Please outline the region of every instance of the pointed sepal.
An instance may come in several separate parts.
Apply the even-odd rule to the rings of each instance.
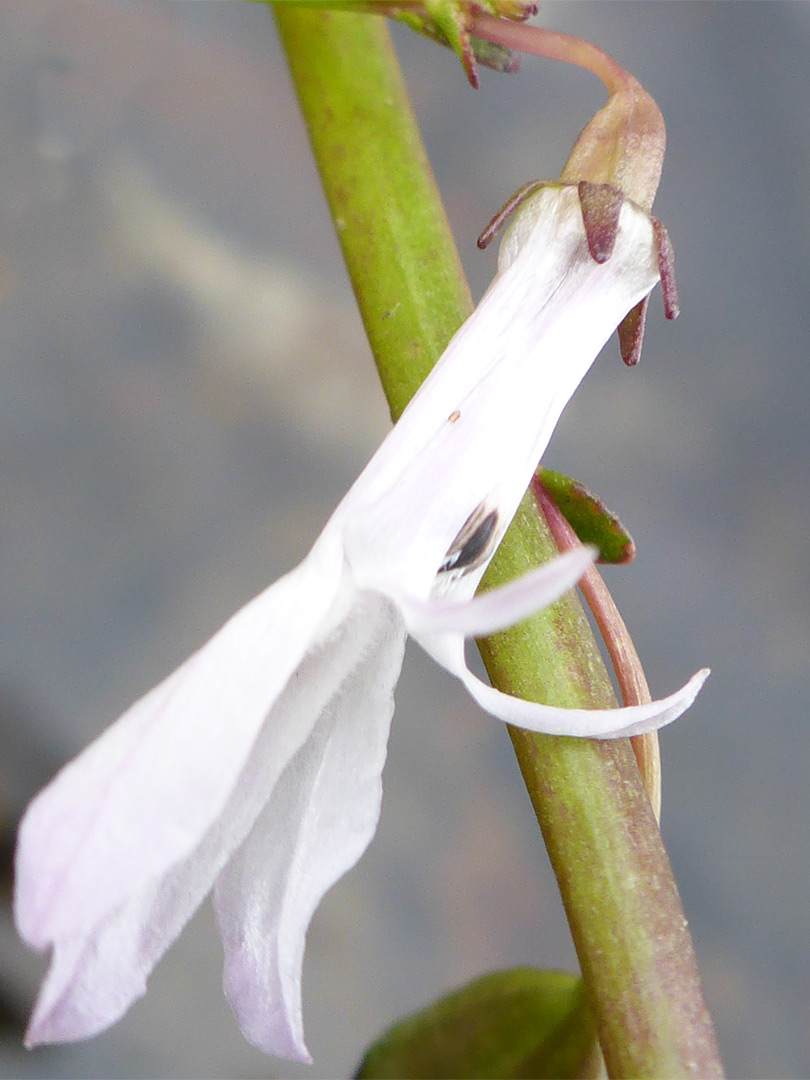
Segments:
[[[631,309],[617,327],[621,357],[628,367],[636,366],[640,359],[649,300],[648,295]]]
[[[478,89],[479,81],[477,63],[469,31],[469,5],[445,0],[424,0],[425,12],[436,28],[439,34],[453,50],[461,62],[471,86]]]
[[[528,182],[515,192],[490,220],[477,239],[478,249],[485,250],[516,211],[528,198],[544,187],[549,186],[549,182],[540,180]]]
[[[677,318],[680,312],[680,307],[674,268],[674,250],[666,228],[657,217],[651,216],[650,220],[652,225],[665,317],[670,320]],[[627,366],[634,366],[638,364],[641,354],[649,299],[648,295],[632,309],[618,326],[618,332],[621,356]]]
[[[619,227],[619,218],[624,197],[619,189],[609,184],[595,183],[582,179],[578,184],[578,193],[589,250],[592,257],[597,264],[603,264],[609,259],[614,249]]]
[[[653,226],[665,313],[666,318],[671,320],[677,318],[680,312],[680,306],[675,277],[674,264],[674,251],[667,230],[660,220],[652,216],[651,221]]]
[[[453,50],[460,60],[472,88],[479,88],[478,65],[506,73],[515,73],[520,67],[520,56],[509,48],[471,35],[471,30],[476,16],[484,14],[510,21],[524,21],[537,12],[538,4],[531,0],[478,0],[474,3],[464,0],[425,0],[420,4],[405,5],[395,2],[380,2],[364,3],[364,9],[388,16],[407,25],[416,32]]]

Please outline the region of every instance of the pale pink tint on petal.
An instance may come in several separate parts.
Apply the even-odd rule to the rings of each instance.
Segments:
[[[41,949],[54,940],[75,937],[99,921],[194,850],[227,801],[264,720],[291,675],[316,638],[340,588],[341,552],[321,543],[299,567],[244,607],[204,646],[167,679],[138,702],[69,765],[33,800],[22,821],[17,849],[15,912],[20,933],[33,946]]]
[[[289,1058],[310,1060],[303,1038],[301,973],[306,933],[313,913],[324,894],[360,857],[376,831],[381,799],[381,779],[393,707],[393,692],[401,665],[405,637],[398,616],[388,601],[366,595],[358,606],[358,624],[373,628],[373,645],[359,656],[353,669],[343,668],[344,681],[308,741],[280,781],[244,845],[220,877],[215,888],[215,903],[225,950],[224,988],[246,1038],[264,1051]]]
[[[234,788],[230,801],[191,854],[165,874],[159,882],[131,895],[127,902],[80,936],[57,941],[54,960],[42,988],[28,1035],[30,1043],[74,1040],[92,1035],[114,1023],[145,990],[147,977],[204,898],[232,854],[249,833],[281,775],[309,738],[346,676],[366,654],[376,649],[378,634],[372,620],[349,620],[351,631],[340,625],[304,659],[273,707]],[[406,634],[400,622],[397,627],[400,655]]]
[[[119,980],[116,969],[121,956],[115,949],[99,952],[99,947],[104,950],[103,934],[91,939],[83,938],[60,942],[54,947],[49,972],[40,989],[26,1033],[25,1043],[28,1047],[57,1042],[74,1041],[97,1034],[121,1016],[132,1003],[143,995],[147,986],[143,978],[137,986],[128,985],[126,980]],[[96,978],[94,987],[88,990],[75,975],[100,964],[105,968],[103,981]]]
[[[49,970],[40,989],[26,1035],[27,1046],[79,1040],[98,1034],[120,1018],[146,991],[146,980],[154,964],[182,926],[160,947],[157,943],[166,928],[157,921],[155,889],[150,889],[145,895],[132,900],[119,912],[110,914],[97,926],[80,937],[55,942]]]

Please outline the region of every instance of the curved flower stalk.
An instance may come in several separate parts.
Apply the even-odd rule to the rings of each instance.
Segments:
[[[20,829],[15,906],[19,932],[32,947],[54,953],[27,1035],[30,1044],[79,1039],[106,1029],[145,991],[147,976],[211,888],[225,948],[225,990],[247,1039],[268,1052],[309,1061],[302,1028],[301,969],[306,930],[322,895],[357,861],[375,833],[381,798],[381,774],[405,638],[409,633],[496,716],[535,731],[606,738],[654,729],[678,717],[691,704],[707,672],[699,672],[681,691],[662,701],[614,711],[563,710],[510,697],[479,681],[465,666],[464,639],[506,627],[554,599],[578,579],[593,554],[582,547],[500,589],[475,598],[476,588],[568,400],[618,321],[652,289],[659,277],[653,228],[645,212],[625,201],[611,258],[601,265],[590,256],[575,186],[547,187],[523,205],[505,237],[496,278],[476,311],[454,337],[436,368],[333,515],[305,561],[236,614],[204,647],[135,705],[54,779],[29,807]]]
[[[655,101],[629,72],[591,42],[537,26],[519,25],[481,13],[471,22],[471,31],[494,44],[566,62],[589,70],[601,79],[609,95],[608,101],[591,119],[580,134],[562,171],[561,182],[578,183],[591,253],[597,261],[609,257],[619,208],[625,196],[649,213],[660,181],[666,141],[665,122]],[[668,319],[676,318],[680,310],[674,276],[672,247],[665,226],[653,217],[665,313]],[[648,300],[645,295],[617,326],[621,355],[627,366],[634,366],[640,360]],[[532,182],[518,192],[493,222],[493,227],[538,186]]]

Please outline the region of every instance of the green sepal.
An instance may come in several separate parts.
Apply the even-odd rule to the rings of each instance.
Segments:
[[[404,5],[394,0],[274,0],[279,3],[338,11],[362,12],[379,14],[400,22],[422,35],[456,53],[472,86],[479,87],[477,64],[502,73],[514,73],[519,69],[520,57],[509,48],[471,36],[469,28],[475,13],[499,15],[509,19],[522,20],[534,13],[535,5],[529,0],[520,0],[498,4],[491,0],[480,0],[473,6],[468,0],[422,0],[421,4]],[[250,0],[270,4],[273,0]]]
[[[476,64],[503,73],[515,73],[520,65],[520,58],[511,49],[470,36],[462,17],[463,11],[449,8],[439,10],[439,17],[422,14],[417,11],[393,10],[388,13],[390,18],[403,23],[414,31],[455,52],[461,63],[472,86],[478,88]]]
[[[599,551],[599,563],[625,564],[634,560],[636,549],[633,539],[618,517],[611,511],[599,497],[591,492],[581,483],[563,474],[541,467],[534,474],[547,490],[581,542],[594,545]]]
[[[561,1080],[586,1075],[594,1059],[595,1031],[580,978],[565,972],[520,968],[484,976],[397,1023],[368,1050],[356,1075],[359,1080],[454,1078],[557,1078]]]

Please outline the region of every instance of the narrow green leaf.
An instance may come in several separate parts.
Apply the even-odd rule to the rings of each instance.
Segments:
[[[594,1029],[580,978],[564,972],[520,968],[484,976],[396,1024],[369,1049],[356,1076],[361,1080],[453,1078],[557,1078],[563,1080],[580,1076],[594,1046]]]

